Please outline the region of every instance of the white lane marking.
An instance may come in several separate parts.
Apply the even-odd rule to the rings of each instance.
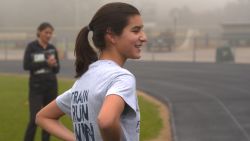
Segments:
[[[172,83],[164,81],[164,83],[162,82],[158,82],[162,80],[160,80],[156,81],[151,79],[148,81],[155,83],[157,83],[161,85],[166,84],[170,86],[171,87],[175,87],[179,89],[181,88],[184,89],[192,91],[197,93],[197,94],[206,96],[211,98],[215,100],[218,104],[222,106],[222,107],[233,121],[239,129],[247,139],[248,140],[250,141],[250,137],[246,131],[241,125],[235,117],[230,111],[219,98],[216,97],[208,94],[206,92],[200,91],[200,90],[185,86],[178,83],[179,84],[175,83]],[[175,133],[174,137],[174,141],[178,141],[178,139],[176,133],[176,129],[173,130],[175,130],[174,133]],[[176,128],[175,123],[175,122],[174,120],[173,127]]]

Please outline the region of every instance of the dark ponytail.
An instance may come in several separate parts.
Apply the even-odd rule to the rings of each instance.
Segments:
[[[97,54],[94,50],[90,45],[88,40],[88,36],[89,30],[87,26],[80,31],[77,37],[75,47],[74,53],[76,57],[75,64],[76,72],[76,76],[74,77],[78,78],[79,77],[87,71],[90,64],[98,60],[98,58]]]
[[[89,30],[93,32],[92,40],[95,46],[100,52],[104,50],[106,46],[105,36],[109,28],[114,34],[118,36],[122,34],[124,28],[127,26],[128,22],[130,16],[139,15],[140,15],[139,11],[133,6],[129,4],[125,3],[117,2],[113,2],[115,3],[109,3],[101,7],[96,13],[90,22],[89,25],[83,28],[78,35],[76,42],[75,49],[74,54],[75,52],[76,59],[75,63],[76,71],[76,77],[79,77],[87,71],[90,64],[98,60],[98,55],[90,45],[88,40],[88,36]]]

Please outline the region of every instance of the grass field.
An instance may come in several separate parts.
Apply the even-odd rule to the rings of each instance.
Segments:
[[[27,100],[28,94],[28,76],[6,75],[0,75],[0,91],[1,89],[0,98],[0,110],[1,114],[0,119],[0,141],[22,141],[27,122],[28,122],[28,104]],[[158,109],[156,105],[147,101],[143,97],[139,97],[139,102],[141,113],[141,141],[145,141],[156,137],[159,133],[162,127],[162,121],[159,115]],[[73,80],[63,80],[59,79],[59,94],[71,87]],[[71,128],[71,123],[70,119],[66,116],[62,117],[62,121],[67,127]],[[38,129],[36,136],[36,141],[40,141],[40,129]],[[51,141],[60,141],[53,137],[52,137]]]

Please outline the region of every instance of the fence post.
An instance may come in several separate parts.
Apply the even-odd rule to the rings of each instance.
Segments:
[[[4,49],[4,60],[7,61],[8,59],[8,49],[6,41],[3,41]]]
[[[197,41],[197,37],[194,37],[193,40],[193,61],[195,64],[196,60],[196,55]]]
[[[69,43],[67,38],[64,38],[64,46],[65,44],[64,48],[65,46],[64,53],[64,59],[66,60],[70,59],[68,57],[68,49]]]
[[[151,51],[151,60],[154,61],[155,61],[155,55],[154,51]]]

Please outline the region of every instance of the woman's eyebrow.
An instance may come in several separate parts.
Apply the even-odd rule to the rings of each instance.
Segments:
[[[145,26],[143,25],[135,25],[137,26],[133,26],[132,29],[141,29]]]

